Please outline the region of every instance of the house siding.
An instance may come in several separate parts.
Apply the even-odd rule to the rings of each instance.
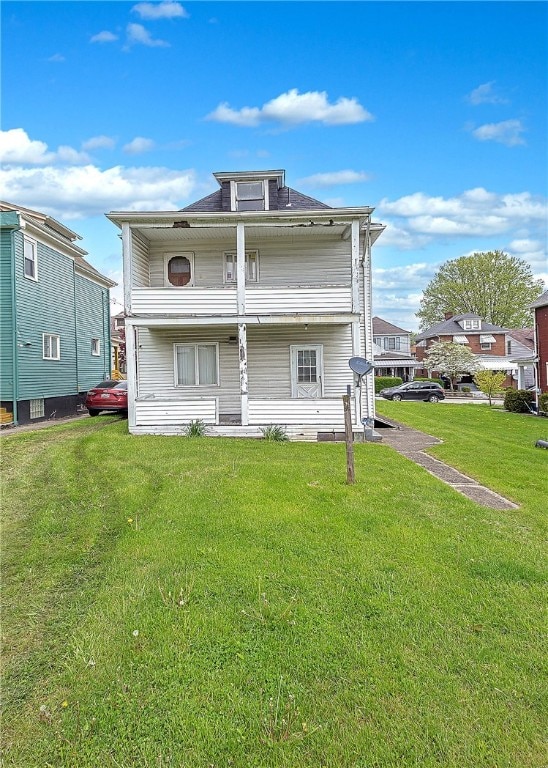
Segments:
[[[14,234],[12,230],[2,229],[0,233],[0,401],[9,401],[13,399],[14,391],[14,360],[13,337],[14,311],[12,287],[13,281],[12,245]]]
[[[548,392],[548,306],[542,306],[535,309],[536,322],[537,344],[537,351],[539,358],[539,386],[542,392]]]
[[[38,280],[34,281],[24,277],[23,251],[23,234],[17,231],[14,236],[18,330],[18,341],[20,345],[19,366],[19,399],[55,397],[77,393],[75,327],[74,268],[73,261],[43,243],[37,242],[37,262]],[[43,333],[57,334],[60,338],[60,360],[43,360]]]
[[[109,295],[108,290],[78,274],[75,275],[77,358],[78,392],[85,392],[95,385],[102,379],[110,377],[110,342],[109,319]],[[91,338],[98,338],[100,342],[100,356],[91,355]]]
[[[147,242],[138,233],[132,232],[132,248],[133,252],[132,263],[132,287],[145,287],[150,285],[149,262],[149,247]]]

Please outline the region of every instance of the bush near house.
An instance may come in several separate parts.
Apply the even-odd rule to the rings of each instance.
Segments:
[[[402,377],[379,376],[374,378],[375,384],[375,394],[377,394],[383,389],[399,385],[403,383]]]
[[[548,412],[548,392],[541,394],[539,398],[539,410],[543,412]]]
[[[517,390],[507,389],[504,399],[504,408],[508,411],[518,413],[528,413],[532,409],[528,406],[533,403],[534,398],[533,393],[526,390]]]

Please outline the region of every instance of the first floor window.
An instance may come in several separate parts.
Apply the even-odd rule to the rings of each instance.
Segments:
[[[49,334],[43,334],[43,359],[52,360],[60,360],[60,339],[59,335]]]
[[[44,417],[44,398],[38,399],[32,399],[29,401],[30,407],[30,418],[33,419],[40,418]]]
[[[246,251],[245,256],[245,278],[246,282],[258,282],[258,251]],[[237,254],[233,252],[228,252],[224,254],[225,262],[225,282],[236,282]]]
[[[175,344],[175,386],[197,386],[218,385],[218,348],[216,344]]]
[[[98,338],[92,338],[91,343],[91,354],[94,356],[99,356],[100,354],[100,339]]]
[[[25,277],[35,280],[37,279],[37,246],[36,242],[25,238],[24,241],[24,273]]]
[[[481,344],[480,345],[482,350],[491,350],[492,346],[491,343],[487,342],[481,342]]]

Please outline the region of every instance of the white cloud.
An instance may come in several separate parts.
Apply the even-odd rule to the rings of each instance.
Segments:
[[[139,154],[144,153],[153,149],[156,143],[151,139],[146,138],[142,137],[135,137],[134,139],[123,147],[123,151],[129,154]]]
[[[500,96],[493,88],[495,81],[490,81],[479,86],[468,94],[466,98],[469,103],[473,105],[488,104],[504,104],[508,103],[508,100]]]
[[[265,103],[262,107],[244,107],[238,110],[233,109],[225,102],[221,104],[205,119],[247,127],[255,127],[267,122],[278,122],[288,127],[311,122],[317,122],[327,125],[353,124],[373,120],[373,116],[359,104],[356,98],[341,97],[334,103],[329,103],[327,92],[310,91],[301,94],[297,89],[292,89]]]
[[[418,192],[393,201],[384,198],[377,207],[377,213],[382,219],[383,215],[395,217],[397,227],[404,231],[433,237],[438,235],[455,237],[500,235],[507,232],[515,232],[517,227],[543,227],[548,213],[548,207],[545,200],[535,198],[529,192],[502,195],[491,193],[481,187],[463,192],[460,196],[451,198],[431,197]]]
[[[195,173],[191,170],[179,171],[161,167],[127,167],[117,166],[103,170],[89,164],[84,166],[32,168],[17,167],[0,169],[0,184],[6,199],[49,214],[62,221],[102,215],[109,210],[177,210],[196,188]]]
[[[118,39],[118,35],[106,30],[104,30],[90,38],[90,43],[103,43],[114,42]]]
[[[88,139],[82,143],[82,148],[89,151],[97,149],[110,149],[114,148],[115,144],[115,140],[113,138],[103,135],[99,135]]]
[[[132,7],[131,11],[139,15],[142,19],[153,20],[168,18],[168,19],[179,18],[189,18],[189,14],[181,4],[172,0],[162,0],[162,2],[141,2]]]
[[[48,61],[56,63],[61,63],[65,61],[65,57],[61,54],[57,53],[48,58]]]
[[[134,23],[129,23],[126,28],[127,34],[127,44],[130,46],[134,44],[141,44],[150,47],[169,47],[170,45],[167,41],[152,38],[148,30],[143,25]]]
[[[349,170],[343,170],[334,172],[318,173],[301,179],[296,183],[313,187],[325,187],[330,186],[352,184],[367,181],[371,178],[366,172]]]
[[[474,137],[480,141],[494,141],[510,147],[514,146],[523,145],[526,143],[521,135],[526,130],[521,121],[517,119],[512,119],[501,122],[485,124],[470,131]]]
[[[48,145],[44,142],[30,139],[25,130],[20,128],[0,132],[0,162],[7,165],[18,164],[43,165],[50,163],[84,163],[89,161],[88,155],[84,152],[80,152],[68,146],[61,146],[54,152],[48,150]]]
[[[433,278],[437,270],[437,265],[425,262],[421,262],[403,266],[384,268],[373,268],[372,278],[374,287],[378,290],[389,290],[402,289],[402,287],[407,291],[413,288],[421,288]]]

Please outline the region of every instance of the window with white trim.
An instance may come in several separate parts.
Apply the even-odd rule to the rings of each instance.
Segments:
[[[30,409],[30,419],[40,418],[44,417],[44,401],[43,397],[38,399],[32,399],[29,401]]]
[[[508,339],[507,342],[507,355],[511,355],[512,353],[512,343],[510,339]]]
[[[488,342],[481,342],[480,346],[482,350],[491,350],[492,348],[492,344]]]
[[[466,330],[479,330],[481,327],[481,322],[479,318],[477,319],[467,319],[463,320],[463,328]]]
[[[258,264],[259,258],[258,251],[246,251],[245,256],[245,278],[246,282],[258,282]],[[237,269],[237,254],[234,252],[224,252],[224,281],[227,283],[235,283],[237,279],[236,273]]]
[[[48,360],[60,360],[60,336],[53,334],[43,334],[43,359]]]
[[[91,352],[92,356],[100,356],[100,339],[98,338],[92,338],[91,341]]]
[[[24,277],[34,280],[37,280],[37,242],[26,237],[24,237]]]
[[[218,344],[174,344],[175,370],[175,386],[179,387],[200,386],[219,386]]]
[[[268,209],[265,198],[265,181],[245,181],[235,182],[235,210],[240,211],[260,211]]]

